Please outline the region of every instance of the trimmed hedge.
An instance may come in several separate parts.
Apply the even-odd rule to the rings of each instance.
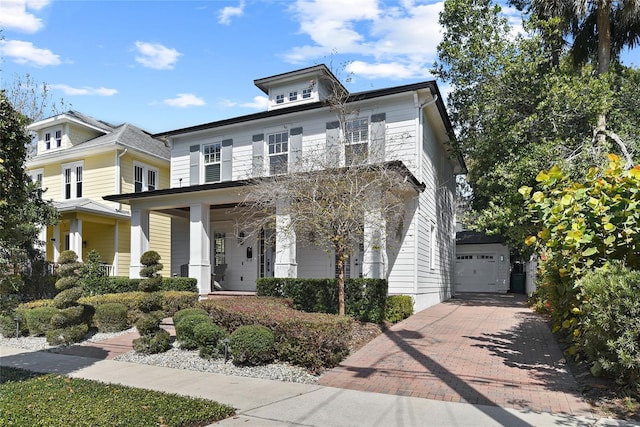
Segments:
[[[389,322],[396,323],[407,318],[413,314],[413,300],[411,296],[405,295],[392,295],[387,298],[387,303],[385,311],[385,320]]]
[[[99,295],[115,293],[122,293],[139,291],[140,283],[142,279],[130,279],[127,277],[115,276],[117,277],[104,277],[100,282],[90,289],[92,295]],[[198,292],[197,280],[193,278],[179,277],[163,277],[159,289],[161,291],[175,291]]]
[[[127,306],[120,303],[108,303],[96,306],[96,309],[94,317],[94,321],[100,332],[118,332],[127,329],[129,326],[127,318]]]
[[[149,293],[138,291],[133,292],[117,293],[92,296],[80,298],[79,302],[91,305],[95,307],[102,304],[111,303],[119,303],[124,304],[127,308],[127,315],[129,324],[134,324],[150,303],[155,306],[159,303],[166,316],[171,316],[180,309],[191,307],[197,304],[198,298],[198,294],[193,292],[175,291],[169,291],[154,293],[157,300],[150,301]]]
[[[334,314],[338,312],[338,279],[274,278],[259,278],[256,283],[256,292],[258,296],[284,297],[293,299],[294,308],[307,312],[326,313]],[[360,321],[380,323],[384,320],[386,301],[388,290],[388,282],[383,279],[374,279],[358,278],[356,279],[345,279],[345,313]]]
[[[307,368],[310,372],[320,373],[323,369],[334,367],[348,354],[353,322],[351,317],[327,314],[298,312],[290,307],[290,301],[281,298],[259,297],[244,297],[215,300],[206,300],[199,303],[209,314],[214,323],[229,331],[233,331],[242,326],[260,324],[270,329],[274,333],[276,355],[279,360]]]

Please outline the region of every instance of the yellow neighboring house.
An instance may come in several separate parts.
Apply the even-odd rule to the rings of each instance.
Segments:
[[[74,111],[69,111],[31,124],[27,129],[37,133],[37,149],[26,164],[27,171],[34,181],[44,190],[43,198],[52,200],[60,215],[59,224],[41,231],[41,238],[47,261],[55,262],[63,250],[74,250],[81,259],[85,259],[89,251],[96,250],[100,255],[106,271],[111,276],[129,276],[130,265],[139,263],[130,259],[131,236],[131,214],[127,205],[103,200],[103,195],[140,192],[168,188],[170,175],[170,150],[165,143],[142,130],[127,123],[115,126]],[[171,252],[170,248],[171,222],[169,217],[154,213],[149,216],[149,228],[152,232],[147,247],[139,249],[157,251],[161,256],[161,262],[166,266],[163,273],[168,272],[171,265]]]

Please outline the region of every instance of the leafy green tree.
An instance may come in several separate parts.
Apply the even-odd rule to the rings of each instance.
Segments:
[[[44,226],[56,224],[57,212],[51,203],[42,199],[42,191],[36,187],[24,170],[24,165],[30,139],[25,131],[26,119],[23,115],[14,109],[4,92],[0,92],[0,165],[0,286],[6,292],[19,293],[24,281],[23,275],[30,274],[33,264],[42,256],[37,247],[39,230]]]
[[[472,228],[504,235],[512,246],[524,255],[532,251],[523,244],[525,236],[531,233],[532,225],[526,218],[524,207],[517,191],[522,185],[534,187],[537,171],[551,168],[554,163],[561,163],[568,174],[576,179],[585,169],[605,163],[604,147],[594,143],[594,131],[602,110],[609,113],[611,126],[619,130],[619,139],[638,141],[636,133],[638,114],[634,108],[640,95],[637,83],[637,71],[615,64],[610,74],[598,75],[591,64],[576,69],[569,55],[563,54],[556,58],[557,50],[540,29],[544,24],[537,18],[523,22],[528,37],[511,37],[498,7],[488,0],[447,0],[439,21],[445,29],[442,43],[438,47],[439,58],[434,68],[435,75],[453,84],[454,89],[448,100],[453,122],[469,172],[466,178],[472,189],[469,214],[465,220]],[[614,146],[628,159],[637,152],[637,141],[624,154],[625,144]]]

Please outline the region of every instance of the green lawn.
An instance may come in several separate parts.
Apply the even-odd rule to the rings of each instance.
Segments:
[[[93,427],[102,426],[203,426],[228,417],[234,414],[234,408],[211,401],[116,385],[103,384],[99,382],[72,378],[56,374],[40,374],[18,369],[1,367],[0,372],[0,426],[89,426]]]

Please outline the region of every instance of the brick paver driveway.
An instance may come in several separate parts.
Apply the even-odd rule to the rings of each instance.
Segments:
[[[524,296],[511,294],[465,294],[417,313],[379,336],[322,377],[320,383],[327,386],[448,401],[498,406],[544,412],[591,415],[590,406],[581,400],[576,382],[564,362],[563,356],[544,319],[526,306]]]

